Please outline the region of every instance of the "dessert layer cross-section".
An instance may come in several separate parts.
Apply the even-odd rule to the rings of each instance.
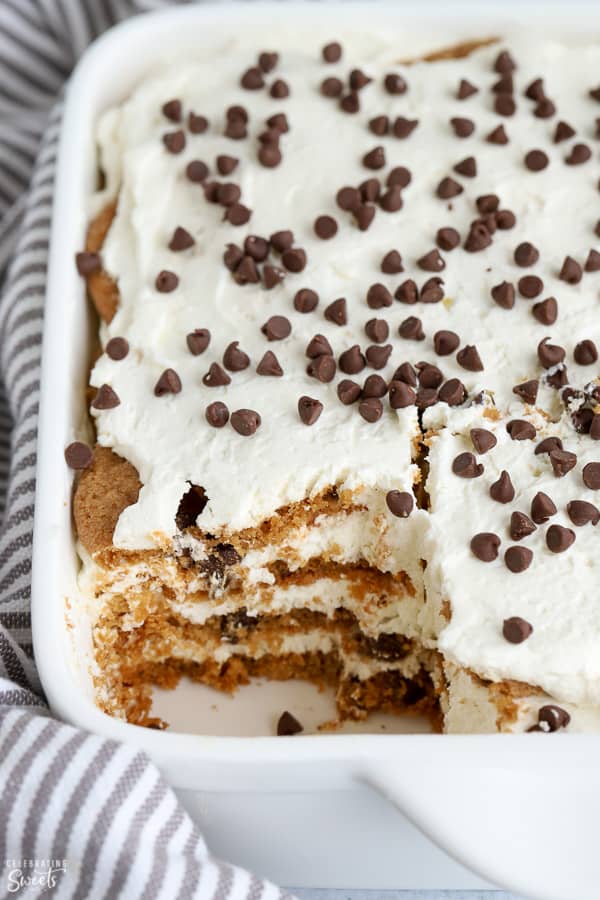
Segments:
[[[160,66],[98,121],[100,187],[91,201],[87,241],[76,261],[102,323],[89,384],[94,441],[69,445],[66,459],[77,471],[73,512],[82,561],[81,588],[92,609],[97,699],[103,710],[150,725],[152,685],[171,687],[184,675],[229,692],[255,676],[305,679],[335,688],[339,718],[363,718],[374,710],[423,712],[446,731],[596,730],[600,725],[600,365],[600,220],[598,150],[600,127],[599,47],[512,35],[411,56],[399,53],[392,36],[347,34],[268,46],[251,33],[245,41],[229,39],[198,58]]]

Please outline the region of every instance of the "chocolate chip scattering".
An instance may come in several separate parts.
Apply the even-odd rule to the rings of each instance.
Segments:
[[[120,404],[120,399],[114,389],[106,384],[102,384],[97,392],[91,404],[92,408],[100,410],[105,410],[114,408]]]
[[[247,409],[235,410],[231,415],[231,424],[236,432],[243,436],[251,436],[256,432],[261,423],[261,417],[256,411]]]
[[[322,215],[315,220],[314,227],[315,234],[322,240],[328,240],[335,236],[338,230],[338,226],[336,221],[332,216]]]
[[[276,341],[284,339],[290,335],[291,331],[291,324],[285,316],[276,315],[270,317],[261,329],[262,333],[266,336],[268,341]]]
[[[231,379],[218,363],[214,362],[210,365],[208,372],[203,376],[202,381],[205,386],[210,387],[218,387],[230,384]]]
[[[529,548],[517,546],[511,546],[506,551],[504,557],[505,564],[510,571],[516,574],[523,572],[530,566],[533,558],[533,553]],[[512,643],[520,643],[528,637],[532,630],[530,625],[516,616],[505,621],[503,631],[504,637]]]
[[[566,256],[562,265],[559,275],[559,279],[573,285],[580,282],[583,275],[582,269],[579,263],[570,256]]]
[[[567,503],[567,512],[573,524],[580,527],[590,523],[594,526],[600,521],[600,510],[593,504],[586,501],[574,500]]]
[[[484,367],[476,347],[472,345],[467,345],[458,352],[456,358],[459,365],[465,369],[472,372],[483,371]]]
[[[538,492],[534,497],[531,504],[531,519],[537,524],[543,524],[551,517],[556,514],[557,510],[556,506],[549,496],[542,492]]]
[[[390,490],[386,496],[386,503],[391,513],[395,516],[401,518],[407,518],[413,510],[414,504],[414,497],[409,493],[396,490]]]
[[[514,286],[510,283],[503,281],[503,282],[491,288],[491,293],[492,297],[496,304],[505,309],[510,309],[514,307],[515,301],[515,291]]]
[[[525,402],[529,404],[535,404],[537,397],[539,385],[539,382],[536,378],[517,385],[513,388],[513,393],[520,397]]]
[[[270,350],[265,352],[256,369],[257,374],[264,376],[274,376],[279,377],[283,375],[283,371],[275,354]]]
[[[110,358],[115,361],[119,361],[123,359],[128,355],[129,349],[129,343],[124,337],[114,337],[108,341],[105,351]]]
[[[316,423],[320,416],[323,410],[323,405],[319,400],[306,396],[302,396],[298,401],[298,412],[300,419],[305,425],[310,426]]]
[[[402,260],[400,253],[395,250],[390,250],[383,258],[381,264],[381,271],[385,274],[397,274],[403,271]]]
[[[497,445],[497,439],[491,431],[483,428],[474,428],[470,430],[470,437],[476,452],[481,455],[487,453]]]
[[[537,148],[528,152],[525,156],[525,165],[528,170],[534,172],[538,172],[544,169],[548,166],[549,160],[547,154]]]
[[[474,455],[470,452],[463,452],[456,457],[452,464],[452,471],[461,478],[474,478],[483,475],[484,468],[482,464],[478,463]]]
[[[522,512],[515,511],[511,514],[510,525],[510,535],[513,540],[519,541],[533,533],[536,529],[536,526],[530,518]]]
[[[229,411],[226,405],[220,401],[215,401],[207,406],[205,412],[205,417],[209,425],[216,428],[221,428],[225,426],[229,419]]]
[[[99,271],[102,267],[100,254],[91,252],[78,252],[75,258],[77,271],[81,276],[85,277]]]
[[[551,552],[556,553],[564,552],[572,545],[575,540],[575,532],[571,529],[555,524],[549,527],[546,536],[546,543]]]
[[[180,393],[182,386],[181,381],[176,371],[171,368],[167,368],[163,372],[156,383],[154,390],[155,396],[160,397],[167,394],[176,394]]]
[[[64,455],[67,465],[74,470],[83,470],[89,467],[93,460],[93,450],[85,443],[77,441],[71,443],[65,448]]]
[[[535,265],[539,258],[539,252],[536,247],[529,242],[523,242],[517,246],[514,252],[514,260],[517,265],[521,267],[529,267]]]
[[[525,420],[515,419],[508,422],[506,426],[506,429],[512,440],[520,441],[525,440],[535,439],[536,435],[536,430],[532,423]]]
[[[501,542],[499,536],[493,533],[484,532],[475,535],[470,542],[470,547],[472,552],[476,558],[484,562],[490,562],[494,560],[498,557],[498,553]]]
[[[330,321],[339,326],[347,325],[347,303],[345,298],[338,298],[326,307],[324,311],[324,315],[327,320]]]
[[[515,494],[515,490],[509,474],[506,470],[503,470],[498,480],[490,486],[490,496],[496,501],[503,504],[511,502],[514,498]]]
[[[358,409],[360,414],[364,420],[372,424],[381,418],[383,411],[383,405],[380,399],[375,397],[369,397],[361,400]]]
[[[582,473],[583,483],[591,490],[600,490],[600,462],[590,462],[584,466]]]
[[[586,339],[577,344],[574,349],[574,358],[576,363],[580,365],[591,365],[597,362],[598,358],[598,352],[595,344],[592,340]]]

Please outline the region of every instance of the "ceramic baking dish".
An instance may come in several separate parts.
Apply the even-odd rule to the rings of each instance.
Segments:
[[[529,896],[555,900],[590,900],[600,895],[597,831],[600,803],[600,738],[591,735],[443,736],[428,734],[335,734],[294,737],[226,736],[227,727],[204,725],[221,735],[149,731],[108,717],[94,705],[89,673],[90,631],[85,602],[76,589],[77,562],[70,514],[71,476],[63,460],[64,445],[87,432],[84,393],[89,362],[89,338],[94,326],[72,258],[82,246],[96,177],[94,124],[101,111],[124,98],[161,55],[198,53],[216,37],[251,29],[261,30],[268,45],[269,27],[278,20],[301,37],[315,27],[340,40],[351,29],[398,30],[398,58],[477,37],[508,34],[516,27],[588,41],[600,27],[590,10],[570,4],[568,20],[550,6],[514,6],[517,23],[509,7],[421,4],[255,4],[183,7],[134,19],[110,31],[87,52],[74,74],[67,96],[59,156],[46,307],[41,398],[32,600],[35,653],[42,681],[55,715],[80,727],[142,747],[193,805],[194,797],[210,796],[213,805],[234,795],[321,797],[367,782],[392,800],[419,828],[454,857],[489,880]],[[378,807],[367,801],[354,807],[363,832],[364,868],[368,870],[369,834],[378,835]],[[412,886],[402,881],[402,846],[389,850],[389,868],[398,867],[397,887]],[[246,715],[259,702],[260,686],[244,700]],[[319,834],[317,807],[307,827]],[[237,733],[254,734],[240,721]],[[288,852],[297,856],[299,848],[289,843]],[[334,815],[327,828],[336,829]]]

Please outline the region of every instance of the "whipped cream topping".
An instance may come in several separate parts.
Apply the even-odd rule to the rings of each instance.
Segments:
[[[253,33],[243,44],[231,38],[201,56],[150,74],[123,105],[107,112],[98,125],[100,159],[107,185],[94,199],[95,210],[118,195],[118,210],[102,252],[103,265],[119,282],[120,306],[101,338],[126,337],[131,348],[127,357],[117,362],[104,353],[93,368],[92,385],[109,384],[121,400],[115,408],[94,411],[99,441],[134,463],[144,484],[137,503],[122,512],[114,537],[116,547],[141,548],[158,545],[174,533],[174,517],[188,482],[204,487],[209,500],[197,524],[214,533],[256,525],[275,509],[334,485],[410,491],[416,473],[411,458],[417,426],[416,409],[392,410],[384,397],[382,418],[371,424],[337,399],[336,386],[343,377],[362,383],[373,367],[323,383],[307,375],[305,348],[315,333],[326,335],[336,357],[355,344],[366,350],[365,322],[375,317],[388,321],[392,354],[379,373],[388,382],[401,362],[437,364],[445,379],[460,378],[470,396],[487,389],[502,409],[523,407],[511,390],[515,384],[544,375],[536,347],[547,336],[565,348],[569,381],[581,387],[597,373],[597,366],[575,364],[574,345],[586,338],[600,346],[600,317],[597,313],[599,273],[585,273],[577,285],[558,279],[567,253],[582,263],[598,240],[594,233],[597,167],[593,160],[576,166],[564,163],[576,143],[588,143],[595,158],[594,118],[600,107],[588,94],[600,54],[598,48],[512,38],[516,113],[505,117],[494,110],[495,60],[502,45],[484,47],[464,59],[397,65],[393,34],[386,42],[358,34],[345,43],[341,61],[326,65],[319,51],[326,38],[286,49],[261,90],[243,90],[239,79],[264,47]],[[248,235],[268,236],[287,228],[307,255],[306,267],[269,291],[258,284],[237,285],[222,260],[227,243],[241,244]],[[421,270],[417,261],[434,249],[438,228],[456,228],[463,244],[477,212],[476,197],[497,193],[501,208],[513,211],[517,225],[494,233],[491,245],[481,252],[440,251],[446,266],[441,273]],[[377,176],[383,182],[397,165],[409,169],[412,181],[402,190],[403,208],[393,213],[379,208],[366,232],[335,203],[337,190]],[[211,180],[236,183],[252,215],[246,226],[223,221],[224,207],[206,201],[202,188],[184,176],[191,160],[205,161]],[[380,282],[392,292],[409,277],[420,286],[437,273],[444,280],[444,301],[370,309],[365,300],[370,286]],[[359,91],[360,111],[350,115],[318,88],[325,77],[347,78],[351,69],[361,69],[373,80]],[[259,412],[262,424],[251,437],[207,424],[205,408],[218,399],[232,411],[247,408]],[[205,387],[201,378],[234,340],[251,359],[248,369],[230,373],[231,384],[218,388]],[[534,300],[518,296],[512,309],[503,309],[490,298],[492,286],[533,274],[543,279],[543,292]],[[266,119],[285,112],[290,128],[280,139],[282,162],[267,168],[256,160]],[[460,350],[474,344],[484,365],[481,372],[463,368],[456,354],[437,355],[433,336],[442,329],[457,333]],[[418,119],[419,124],[406,139],[372,134],[368,122],[380,115]],[[225,109],[238,103],[249,112],[248,138],[236,141],[224,136]],[[558,112],[540,119],[523,90],[539,75]],[[560,310],[555,325],[543,326],[532,314],[532,304],[555,295]],[[288,317],[292,334],[280,341],[268,341],[260,329],[273,314]],[[296,404],[304,394],[324,404],[320,418],[310,428],[301,422]],[[155,397],[154,386],[167,368],[175,369],[182,383],[181,393]],[[209,328],[211,343],[201,356],[190,354],[185,336],[195,328]],[[303,315],[294,309],[293,297],[303,287],[319,292],[317,310]],[[514,249],[525,240],[539,249],[539,261],[525,269],[514,264]],[[256,368],[266,350],[275,352],[284,376],[257,376]],[[325,307],[342,296],[347,300],[347,324],[339,326],[324,317]],[[316,236],[313,222],[321,215],[335,217],[339,230],[329,241]],[[400,338],[398,328],[409,315],[421,319],[424,340]],[[561,406],[558,391],[541,383],[537,401],[557,416]],[[545,169],[533,173],[523,163],[526,152],[541,147],[550,161]],[[181,127],[186,131],[185,149],[169,154],[161,137]],[[403,273],[382,274],[381,259],[394,248],[402,255]],[[180,283],[171,293],[160,293],[154,284],[161,270],[175,271]],[[196,243],[181,252],[168,247],[176,227],[186,228]],[[168,121],[160,108],[173,98],[182,101],[183,125]],[[450,176],[464,188],[457,196],[440,200],[436,186]],[[206,132],[193,135],[185,125],[190,110],[209,119]],[[571,124],[576,136],[555,145],[551,140],[559,118]],[[383,78],[400,73],[409,87],[402,95],[387,92]],[[362,157],[381,145],[386,165],[376,170],[365,167]],[[240,160],[231,175],[219,176],[215,157],[225,154]],[[470,137],[456,137],[452,117],[470,118],[476,127]],[[506,146],[486,142],[486,136],[502,123],[510,139]],[[471,156],[477,161],[475,177],[456,173],[452,167]],[[279,77],[289,85],[289,97],[273,99],[268,88]],[[459,80],[465,78],[479,89],[464,101],[456,98]],[[462,493],[451,499],[446,514],[462,523],[456,504],[464,501]],[[415,514],[398,524],[410,540]]]

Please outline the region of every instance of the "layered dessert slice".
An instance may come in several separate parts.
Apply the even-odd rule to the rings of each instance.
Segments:
[[[202,58],[161,66],[98,122],[101,187],[93,198],[87,245],[77,262],[100,317],[100,349],[90,377],[96,448],[71,449],[71,462],[81,470],[74,499],[85,596],[92,598],[98,698],[105,710],[147,724],[152,683],[172,686],[182,673],[229,691],[257,673],[272,678],[300,677],[336,687],[339,717],[362,717],[374,709],[445,711],[447,730],[499,728],[528,721],[518,703],[598,705],[600,632],[592,615],[597,524],[573,527],[564,518],[570,501],[594,502],[590,485],[561,496],[598,448],[599,245],[594,158],[600,90],[590,79],[600,57],[599,48],[555,43],[518,34],[438,52],[436,48],[399,50],[397,37],[365,32],[336,41],[282,34],[274,51],[256,34],[216,43]],[[539,490],[557,505],[556,530],[540,529],[515,541],[508,558],[535,560],[517,576],[505,563],[507,497],[513,489],[523,516]],[[517,647],[502,631],[504,619],[529,622],[534,636]],[[564,442],[559,454],[534,453],[530,430]],[[492,431],[496,443],[485,455],[469,443],[474,430]],[[545,543],[547,531],[560,544],[576,532],[576,544],[558,552]],[[452,460],[461,455],[465,471],[452,471]]]

